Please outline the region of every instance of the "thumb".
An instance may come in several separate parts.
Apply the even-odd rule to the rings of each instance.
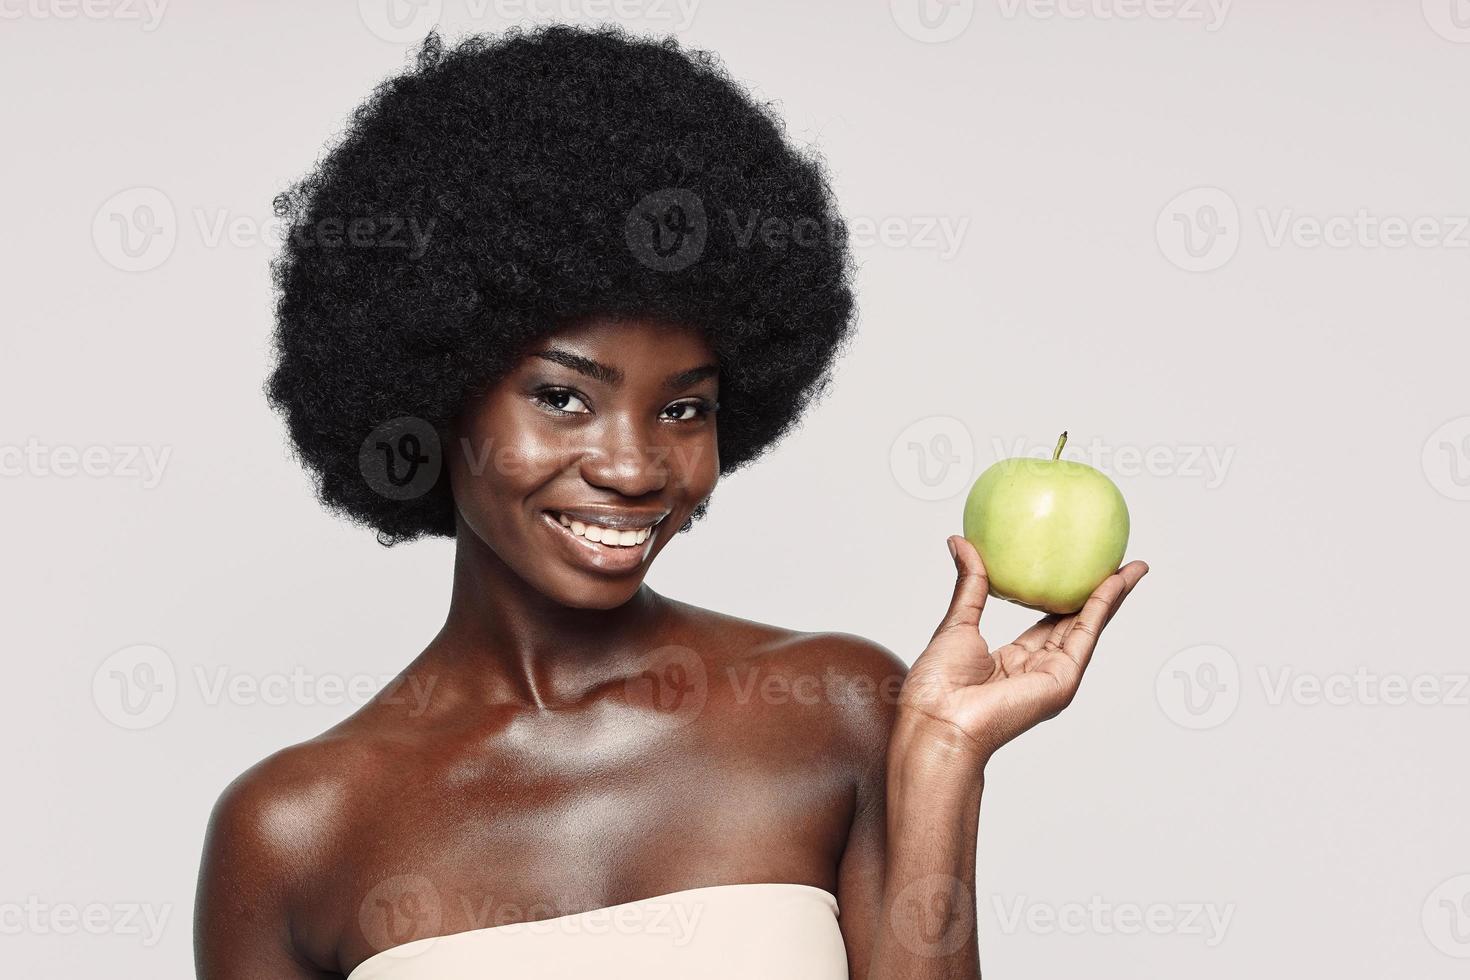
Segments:
[[[952,598],[943,620],[934,633],[935,637],[948,630],[964,628],[977,632],[980,617],[988,595],[988,579],[982,560],[972,544],[961,535],[952,535],[946,540],[954,557],[957,570],[957,578]]]

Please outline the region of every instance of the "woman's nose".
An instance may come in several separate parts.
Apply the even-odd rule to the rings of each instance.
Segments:
[[[589,484],[613,490],[624,496],[637,497],[662,490],[668,480],[667,449],[631,420],[621,422],[615,421],[604,427],[600,437],[587,447],[581,462],[581,475]]]

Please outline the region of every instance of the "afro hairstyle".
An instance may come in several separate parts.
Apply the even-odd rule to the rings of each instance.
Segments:
[[[557,25],[465,37],[451,46],[431,32],[403,72],[378,84],[313,169],[274,201],[286,235],[271,268],[276,288],[274,366],[265,389],[324,505],[377,532],[382,544],[455,533],[455,511],[445,467],[410,493],[389,492],[364,469],[365,439],[396,424],[446,436],[469,401],[508,374],[531,343],[585,317],[647,317],[701,329],[720,363],[719,459],[721,477],[755,460],[789,431],[829,385],[831,366],[850,338],[854,316],[853,263],[821,158],[788,144],[781,118],[735,83],[714,54],[608,27]]]

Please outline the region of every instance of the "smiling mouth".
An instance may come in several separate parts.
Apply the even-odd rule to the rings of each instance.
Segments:
[[[607,527],[570,518],[556,511],[546,511],[550,518],[557,522],[571,534],[588,542],[612,550],[634,548],[645,543],[665,518],[661,518],[650,525],[638,528],[622,529]]]

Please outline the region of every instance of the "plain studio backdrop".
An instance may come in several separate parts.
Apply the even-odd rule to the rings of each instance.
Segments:
[[[1109,629],[1073,707],[1000,752],[988,773],[978,868],[980,945],[988,977],[1224,977],[1288,975],[1462,977],[1470,963],[1465,557],[1470,547],[1470,404],[1467,326],[1470,7],[1455,0],[1146,0],[825,0],[457,0],[220,4],[174,0],[0,0],[4,309],[0,339],[0,590],[7,654],[0,956],[10,977],[180,977],[191,972],[191,909],[206,815],[225,783],[261,757],[331,726],[422,649],[445,614],[452,545],[436,539],[390,549],[319,508],[262,396],[271,324],[272,197],[310,166],[352,110],[437,22],[448,40],[521,22],[610,20],[711,50],[828,162],[860,264],[860,332],[828,395],[769,457],[717,487],[708,519],[667,547],[648,576],[653,588],[687,602],[782,626],[867,635],[913,662],[948,603],[954,574],[946,548],[971,481],[997,457],[1045,453],[1067,428],[1069,453],[1115,478],[1134,516],[1129,552],[1154,570]],[[983,627],[993,643],[1013,637],[1032,615],[992,600]]]

